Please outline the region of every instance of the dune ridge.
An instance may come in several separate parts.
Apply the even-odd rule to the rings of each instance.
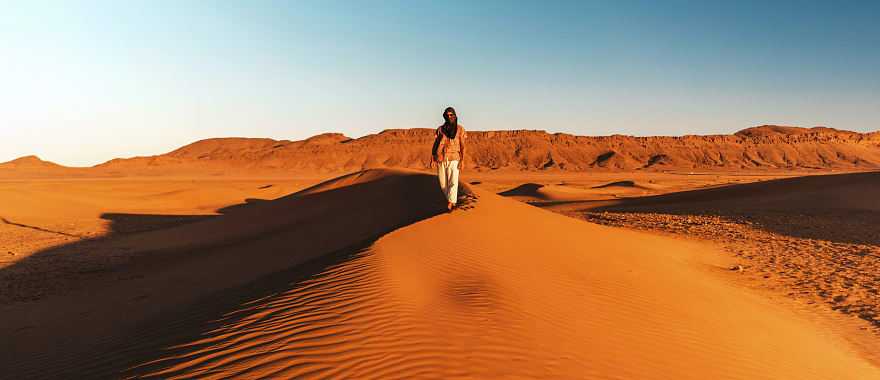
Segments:
[[[197,339],[171,347],[159,358],[133,367],[127,375],[150,378],[288,377],[297,378],[627,378],[759,379],[794,378],[878,378],[877,368],[859,358],[844,343],[762,300],[724,284],[705,272],[722,271],[705,246],[583,223],[474,189],[479,199],[472,210],[428,218],[385,235],[349,260],[329,268],[309,280],[289,284],[284,290],[250,301],[207,328]],[[438,241],[443,234],[457,238]]]
[[[834,169],[864,170],[880,168],[880,133],[859,133],[822,127],[810,128],[774,126],[760,126],[740,131],[732,135],[635,137],[631,136],[578,136],[534,130],[470,132],[470,157],[465,166],[479,171],[498,170],[558,171],[695,170],[801,170]],[[233,175],[265,175],[289,173],[343,173],[385,167],[424,169],[428,167],[429,149],[433,140],[433,130],[425,128],[383,130],[379,133],[353,139],[337,133],[326,133],[300,141],[278,140],[262,138],[222,138],[202,140],[167,153],[153,156],[114,159],[90,168],[23,169],[10,163],[0,163],[0,178],[31,176],[150,176],[173,175],[202,176]]]
[[[247,288],[247,284],[281,270],[302,266],[325,255],[358,247],[395,228],[441,212],[445,206],[439,200],[415,203],[437,193],[436,178],[419,173],[384,170],[353,173],[274,200],[245,205],[223,215],[171,227],[80,241],[39,252],[0,270],[0,288],[4,289],[0,302],[0,348],[5,353],[0,360],[4,375],[16,378],[103,378],[115,376],[119,365],[138,359],[137,353],[153,351],[153,344],[164,341],[170,330],[188,334],[188,327],[169,328],[194,318],[183,312],[198,300],[216,295],[224,306],[236,288]],[[304,270],[291,276],[308,276]],[[205,311],[196,307],[195,314]]]

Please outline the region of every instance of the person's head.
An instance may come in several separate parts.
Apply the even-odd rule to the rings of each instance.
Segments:
[[[448,107],[444,110],[443,115],[445,122],[447,124],[457,125],[457,115],[455,109],[452,107]]]

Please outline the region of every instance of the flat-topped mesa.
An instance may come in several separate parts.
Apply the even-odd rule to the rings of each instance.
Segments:
[[[435,129],[431,128],[417,128],[401,129],[385,129],[376,134],[373,134],[362,137],[367,138],[372,136],[395,137],[418,137],[433,136]]]
[[[864,138],[864,134],[820,126],[809,128],[787,126],[765,125],[749,128],[736,132],[735,136],[751,139],[759,143],[771,143],[781,141],[804,142],[856,141],[860,141]]]
[[[859,135],[859,133],[820,126],[811,128],[807,128],[791,126],[767,125],[762,125],[741,130],[735,133],[736,136],[747,137],[785,136],[809,134],[818,135]]]
[[[859,133],[823,127],[805,128],[786,126],[765,125],[742,130],[732,135],[640,136],[580,136],[536,130],[469,131],[465,166],[467,170],[484,171],[498,170],[535,171],[559,170],[566,171],[672,171],[803,170],[873,170],[880,169],[880,132]],[[247,176],[345,173],[371,168],[393,167],[424,170],[429,168],[431,146],[434,139],[434,128],[390,129],[353,139],[339,133],[326,133],[295,141],[260,138],[218,138],[202,140],[161,155],[112,160],[85,170],[96,175],[197,176]],[[55,171],[35,169],[42,177]],[[35,158],[26,158],[21,162],[37,162]]]
[[[510,138],[533,137],[550,138],[551,134],[544,130],[497,130],[499,131],[469,132],[486,138]],[[560,132],[555,135],[565,135]]]
[[[549,133],[543,130],[468,131],[469,141],[466,166],[479,171],[504,169],[517,170],[613,171],[618,170],[663,170],[820,169],[867,169],[880,167],[880,145],[863,142],[874,136],[826,128],[807,128],[776,126],[760,126],[741,131],[734,135],[637,137],[620,135],[602,136],[578,136],[562,133]],[[317,135],[301,141],[278,141],[267,139],[212,139],[195,143],[168,154],[177,158],[190,157],[206,162],[223,162],[226,169],[247,168],[252,171],[277,170],[288,172],[347,172],[377,167],[428,168],[430,147],[435,135],[433,127],[407,129],[388,129],[352,140],[338,133]],[[154,158],[152,166],[161,166]]]
[[[385,144],[389,143],[394,144],[431,144],[434,138],[434,129],[428,128],[413,128],[411,129],[385,129],[378,133],[366,135],[348,142],[349,144],[370,146],[378,144]]]
[[[510,130],[482,131],[472,130],[465,126],[470,140],[496,139],[537,138],[547,140],[558,138],[565,138],[578,137],[573,135],[562,133],[557,133],[551,134],[544,130]],[[410,129],[387,129],[375,134],[365,136],[357,140],[418,140],[434,139],[435,128],[412,128]]]
[[[313,136],[302,141],[303,143],[317,145],[324,145],[340,143],[353,140],[341,133],[325,133],[317,135]]]
[[[734,133],[734,135],[748,138],[763,137],[781,135],[792,135],[805,133],[808,129],[804,128],[791,126],[769,125],[762,125],[744,129]]]

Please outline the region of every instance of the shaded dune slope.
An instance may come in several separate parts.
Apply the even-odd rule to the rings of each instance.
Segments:
[[[596,186],[592,187],[595,189],[608,188],[618,187],[627,188],[644,188],[644,186],[637,184],[631,180],[624,180],[622,181],[617,181],[601,185]]]
[[[521,201],[542,203],[569,202],[590,199],[615,198],[625,196],[636,196],[651,192],[655,189],[629,180],[623,180],[586,188],[563,184],[549,184],[525,183],[498,193],[499,195],[516,199]]]
[[[786,235],[848,243],[880,245],[880,234],[877,226],[880,219],[880,202],[877,197],[880,186],[880,171],[830,175],[819,175],[781,179],[656,195],[615,200],[583,201],[575,200],[541,204],[541,207],[560,212],[643,212],[686,215],[707,215],[738,218],[751,221],[757,227]]]
[[[32,299],[34,295],[50,295],[35,302],[0,305],[0,335],[4,336],[3,355],[0,362],[5,374],[18,378],[37,377],[105,376],[118,370],[119,364],[134,361],[168,339],[168,326],[192,318],[179,314],[182,309],[209,316],[216,306],[194,307],[193,303],[238,288],[276,272],[295,267],[329,253],[349,254],[387,232],[446,210],[435,177],[421,173],[395,170],[371,170],[341,177],[279,199],[243,205],[224,215],[176,227],[85,241],[40,252],[0,271],[0,287],[13,290],[24,299]],[[61,265],[46,273],[33,273],[39,261],[55,254],[86,262],[75,266]],[[182,326],[177,330],[185,332],[189,327]]]
[[[588,198],[597,195],[595,191],[562,184],[549,184],[525,183],[508,190],[498,193],[498,195],[509,197],[523,201],[557,201]]]
[[[197,337],[168,346],[162,353],[129,369],[126,375],[151,378],[548,378],[767,378],[878,378],[877,369],[859,358],[844,343],[761,299],[744,293],[705,273],[714,269],[704,261],[708,248],[654,236],[593,225],[543,211],[475,189],[480,201],[468,211],[439,215],[393,231],[349,257],[308,277],[256,295],[202,327]]]
[[[880,211],[880,202],[876,197],[876,192],[880,185],[880,172],[806,176],[726,186],[709,189],[694,190],[621,201],[618,204],[634,207],[642,206],[649,207],[664,205],[688,206],[710,210],[714,208],[774,208],[795,211],[823,210],[860,211]]]
[[[540,198],[544,196],[541,193],[541,189],[545,187],[546,185],[539,184],[535,183],[526,183],[517,186],[513,188],[499,193],[499,195],[505,196],[518,197],[531,197]]]

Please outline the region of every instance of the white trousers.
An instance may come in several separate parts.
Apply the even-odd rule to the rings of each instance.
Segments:
[[[459,169],[458,168],[459,161],[455,160],[451,161],[445,161],[445,160],[438,163],[438,176],[441,189],[449,202],[455,204],[457,201]]]

